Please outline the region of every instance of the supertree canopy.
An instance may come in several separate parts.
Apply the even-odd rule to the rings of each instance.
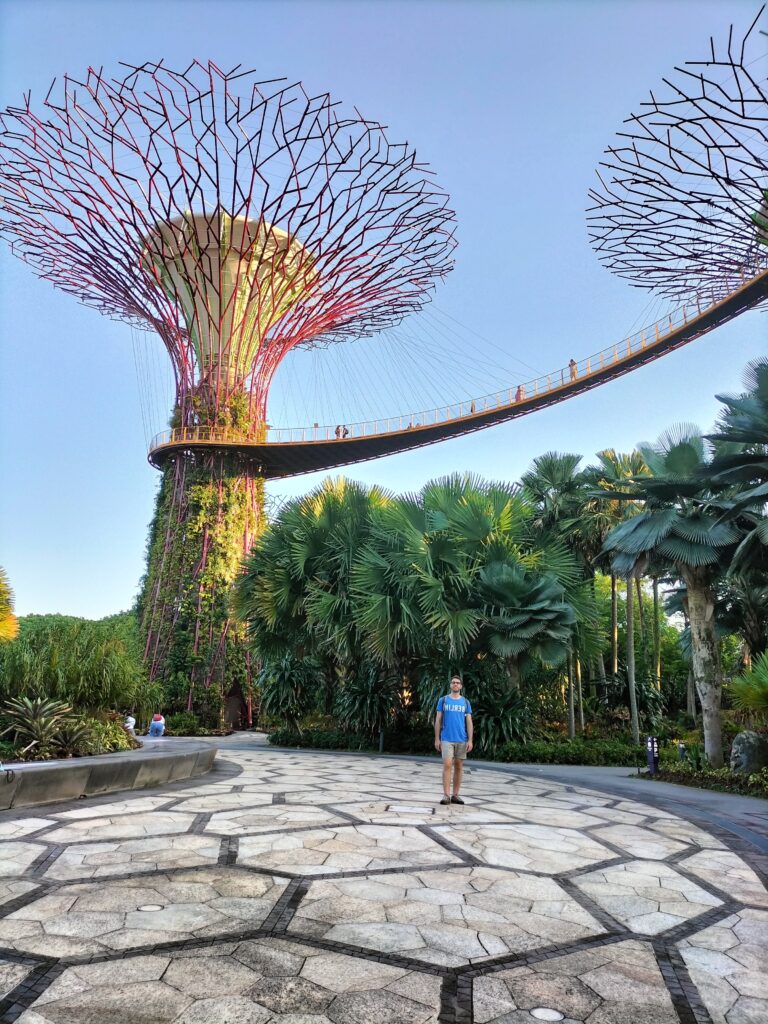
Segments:
[[[37,274],[105,314],[158,333],[173,363],[176,385],[173,427],[214,427],[257,439],[263,436],[269,387],[280,361],[294,348],[357,339],[391,326],[427,301],[434,283],[452,268],[454,214],[409,145],[390,143],[381,125],[341,111],[328,95],[310,96],[300,84],[257,80],[255,73],[194,62],[184,71],[171,71],[160,62],[128,67],[124,78],[110,78],[91,68],[82,81],[66,76],[37,110],[29,100],[0,114],[0,232]],[[149,540],[148,565],[139,607],[150,672],[167,683],[172,700],[219,713],[225,697],[247,687],[247,654],[228,612],[227,595],[242,558],[259,530],[264,485],[257,460],[221,444],[208,452],[179,449],[166,462]]]
[[[710,41],[710,54],[703,60],[687,62],[642,104],[642,113],[631,115],[601,164],[598,186],[590,191],[589,229],[591,242],[600,259],[610,270],[640,286],[676,300],[689,301],[702,294],[708,302],[731,291],[740,278],[751,277],[768,265],[768,79],[766,75],[765,38],[756,28],[762,9],[742,38],[736,40],[731,30],[723,52]]]

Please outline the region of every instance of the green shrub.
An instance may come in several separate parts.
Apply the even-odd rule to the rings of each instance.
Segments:
[[[170,735],[179,736],[196,736],[201,734],[201,724],[197,716],[193,712],[183,711],[166,716],[166,733]]]
[[[300,733],[290,728],[284,728],[275,731],[269,735],[269,742],[275,745],[334,750],[370,750],[379,749],[374,744],[369,736],[335,730],[305,729]]]
[[[760,771],[748,776],[733,772],[728,768],[712,769],[707,767],[697,768],[688,762],[683,762],[673,767],[664,766],[654,778],[663,781],[723,791],[768,798],[768,769],[764,768]]]
[[[100,720],[93,718],[84,719],[89,726],[91,737],[91,748],[90,753],[107,753],[140,748],[140,743],[128,734],[120,720],[111,717],[106,720]]]
[[[603,766],[624,766],[633,767],[638,764],[645,764],[645,751],[643,746],[635,746],[616,740],[596,740],[586,741],[577,739],[572,741],[534,741],[526,743],[515,742],[507,743],[496,752],[496,759],[508,762],[559,764],[577,764]]]

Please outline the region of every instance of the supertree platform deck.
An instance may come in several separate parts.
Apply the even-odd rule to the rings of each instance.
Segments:
[[[158,469],[177,456],[220,449],[241,457],[267,479],[284,478],[315,471],[329,470],[413,449],[483,429],[545,408],[602,385],[683,346],[768,299],[768,269],[762,269],[756,274],[731,283],[730,290],[707,305],[683,306],[639,332],[582,360],[516,387],[470,401],[424,411],[360,423],[280,429],[264,428],[257,439],[222,429],[200,427],[165,431],[154,438],[147,458]]]

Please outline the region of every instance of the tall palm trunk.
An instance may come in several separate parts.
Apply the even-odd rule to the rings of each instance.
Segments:
[[[585,725],[584,716],[584,708],[582,682],[581,662],[580,657],[576,654],[575,661],[575,674],[578,698],[579,722],[579,726],[580,732],[584,732]]]
[[[627,619],[626,634],[627,649],[626,653],[627,669],[627,681],[629,693],[631,727],[633,742],[639,744],[639,722],[636,695],[635,670],[633,593],[632,576],[627,579],[626,598],[626,615]]]
[[[660,618],[658,577],[653,576],[653,634],[654,656],[654,676],[656,688],[660,693],[661,690],[661,658],[660,635]]]
[[[690,623],[692,663],[695,683],[701,706],[706,758],[714,768],[723,767],[722,731],[721,726],[722,670],[714,617],[714,598],[708,569],[680,566],[687,589],[688,614]]]
[[[615,681],[618,672],[618,608],[617,579],[615,573],[611,572],[610,578],[611,584],[611,674]]]
[[[575,739],[575,718],[574,695],[574,682],[573,655],[569,652],[567,665],[568,683],[568,734],[570,739]]]

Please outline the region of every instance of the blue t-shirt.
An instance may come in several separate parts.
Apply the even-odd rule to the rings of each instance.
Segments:
[[[440,740],[444,742],[459,743],[467,742],[468,738],[465,715],[472,715],[471,703],[463,696],[455,698],[449,694],[437,700],[437,711],[443,714]]]

